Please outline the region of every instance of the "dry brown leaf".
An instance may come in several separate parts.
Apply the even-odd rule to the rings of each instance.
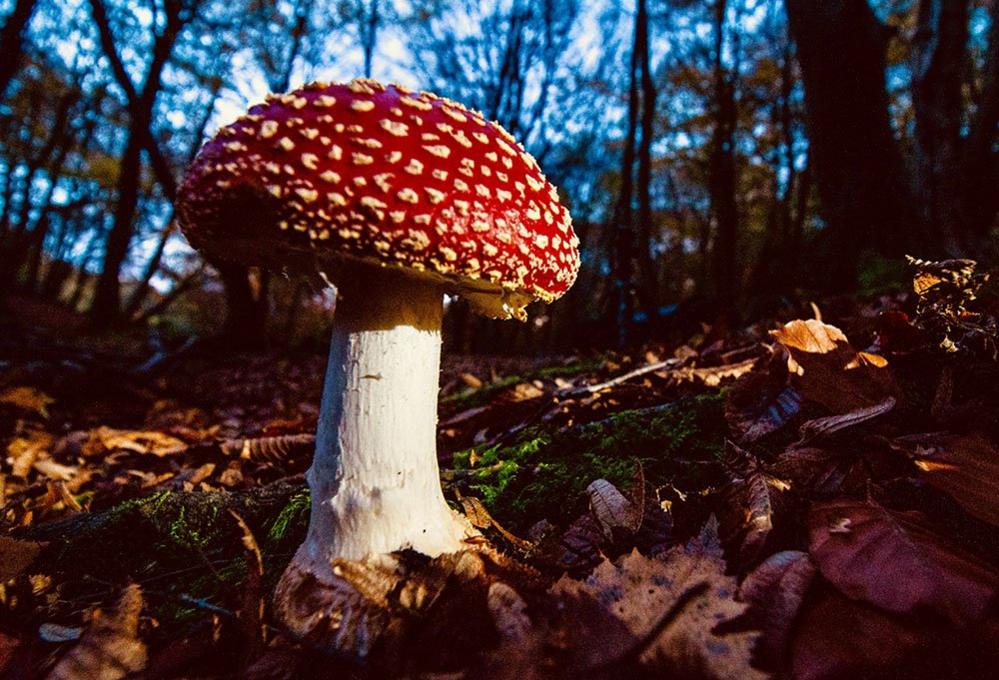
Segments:
[[[75,466],[69,466],[58,463],[48,458],[42,458],[34,461],[33,468],[48,478],[53,480],[64,481],[72,480],[77,473],[79,468]]]
[[[839,492],[854,460],[840,451],[820,447],[800,446],[792,446],[780,454],[774,462],[765,467],[767,473],[789,485],[791,489],[807,496],[811,493],[827,497]]]
[[[898,390],[886,360],[880,356],[856,351],[839,328],[812,319],[792,321],[770,335],[788,350],[790,356],[788,367],[792,377],[792,382],[804,399],[821,405],[834,413],[846,413],[881,403],[891,396],[898,397]]]
[[[641,524],[643,516],[643,508],[634,503],[620,492],[615,486],[605,479],[599,479],[590,483],[586,489],[589,496],[591,512],[598,523],[607,540],[614,540],[614,530],[624,530],[632,533],[638,530]]]
[[[312,456],[315,445],[315,435],[298,433],[274,436],[232,439],[221,442],[220,447],[225,455],[238,457],[244,460],[257,461],[266,461],[274,463],[286,463],[292,458],[304,455]]]
[[[463,495],[456,489],[457,496],[466,517],[473,526],[479,529],[486,529],[492,527],[512,545],[524,552],[531,550],[535,544],[520,538],[510,532],[492,517],[481,501],[477,498]]]
[[[999,573],[951,544],[931,529],[922,513],[890,511],[872,501],[840,500],[814,505],[809,519],[811,556],[822,575],[847,597],[868,602],[889,611],[907,614],[919,609],[928,609],[959,625],[967,625],[982,618],[994,605],[999,586]]]
[[[783,551],[769,557],[744,579],[739,589],[739,599],[749,604],[749,616],[763,630],[758,650],[762,661],[775,668],[782,668],[786,665],[788,645],[793,625],[817,571],[806,553],[798,551]]]
[[[241,532],[241,540],[244,550],[244,558],[247,565],[247,575],[242,585],[242,602],[238,615],[241,644],[241,668],[246,669],[264,641],[265,628],[263,624],[264,605],[262,584],[263,574],[263,562],[261,552],[252,531],[243,518],[233,510],[228,513],[234,518]]]
[[[564,577],[553,586],[552,593],[560,597],[592,597],[620,619],[636,638],[641,639],[687,590],[705,582],[709,588],[681,612],[652,643],[642,656],[643,663],[652,665],[660,672],[695,678],[760,678],[768,676],[750,665],[752,649],[758,636],[756,632],[719,633],[718,627],[744,614],[747,606],[733,599],[737,589],[735,578],[726,575],[717,534],[717,521],[711,520],[699,537],[656,558],[648,558],[635,551],[615,564],[606,560],[583,582]]]
[[[274,597],[280,618],[293,624],[291,632],[312,644],[346,653],[357,658],[367,658],[375,645],[401,633],[406,626],[415,620],[414,615],[431,607],[451,583],[457,586],[481,578],[485,569],[483,558],[471,551],[442,554],[428,562],[405,552],[373,555],[358,561],[337,559],[333,563],[334,579],[329,583],[320,583],[310,574],[284,576]]]
[[[0,581],[0,585],[19,575],[31,565],[41,550],[42,544],[31,541],[20,540],[6,536],[0,536]]]
[[[459,375],[460,380],[468,387],[474,390],[482,388],[483,384],[482,380],[470,373],[464,372]]]
[[[729,480],[723,492],[725,504],[720,520],[726,546],[734,546],[738,564],[741,569],[757,560],[773,527],[773,512],[768,481],[754,456],[731,442],[727,442],[725,468]]]
[[[36,414],[46,419],[49,417],[48,408],[56,400],[36,388],[25,386],[15,386],[0,392],[0,404],[16,408],[24,412]]]
[[[856,409],[848,413],[809,420],[802,424],[799,430],[800,438],[796,445],[800,445],[830,436],[836,433],[874,419],[891,411],[896,403],[895,398],[889,396],[881,403]]]
[[[124,450],[139,454],[150,454],[160,457],[181,452],[187,448],[184,442],[176,438],[157,431],[146,431],[118,430],[106,427],[99,427],[91,432],[89,440],[84,444],[82,452],[84,456],[94,456],[103,455],[114,450]]]
[[[27,478],[30,471],[38,460],[48,456],[48,452],[53,443],[53,437],[48,433],[41,431],[32,431],[26,435],[13,438],[7,445],[7,464],[11,466],[12,475],[19,477]]]
[[[739,378],[727,394],[725,407],[726,419],[733,435],[739,442],[750,443],[781,428],[800,411],[801,397],[797,390],[789,384],[788,352],[778,344],[770,357],[757,361],[755,369]]]
[[[700,383],[707,387],[716,387],[725,380],[736,379],[750,372],[758,360],[753,358],[735,364],[698,368],[678,368],[669,373],[679,382],[687,381]]]
[[[520,642],[527,639],[533,626],[526,612],[528,607],[526,603],[516,590],[503,582],[497,581],[490,585],[487,597],[487,606],[491,615],[497,631],[505,641]]]
[[[999,526],[999,451],[983,434],[966,435],[919,435],[896,440],[896,445],[911,452],[921,477],[931,485],[952,496],[968,513],[995,526]]]
[[[113,614],[107,614],[97,611],[90,626],[79,642],[61,659],[48,676],[49,680],[117,680],[144,668],[147,661],[146,645],[137,638],[139,617],[142,607],[142,595],[138,585],[132,584],[126,588]]]

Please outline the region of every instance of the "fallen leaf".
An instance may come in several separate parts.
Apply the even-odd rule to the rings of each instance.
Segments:
[[[895,398],[889,396],[883,401],[877,404],[856,409],[847,413],[809,420],[802,424],[799,430],[800,438],[796,445],[802,445],[817,439],[828,437],[836,433],[874,419],[891,411],[896,404]]]
[[[264,605],[262,584],[263,574],[263,562],[261,552],[252,531],[243,518],[233,510],[228,511],[236,522],[240,530],[247,573],[242,585],[242,602],[238,612],[241,658],[240,668],[245,670],[256,655],[264,641],[265,629],[263,623]]]
[[[894,379],[885,359],[877,355],[855,351],[841,330],[834,326],[812,319],[793,321],[772,332],[771,336],[789,351],[790,357],[788,364],[792,382],[804,399],[821,405],[834,413],[845,413],[884,402],[890,396],[899,396]]]
[[[895,446],[909,451],[922,478],[931,485],[947,493],[970,514],[995,526],[999,526],[999,451],[983,434],[965,435],[919,435],[901,438],[895,441]]]
[[[36,388],[24,386],[15,386],[0,392],[0,405],[5,405],[16,408],[24,412],[36,414],[45,419],[49,418],[48,407],[55,402],[53,398]]]
[[[750,443],[781,428],[800,411],[801,397],[797,390],[789,384],[788,355],[786,350],[778,345],[770,356],[762,360],[757,360],[754,370],[738,379],[726,395],[725,414],[729,427],[736,440],[742,443]]]
[[[620,492],[615,486],[605,479],[599,479],[590,483],[586,490],[589,496],[591,511],[608,540],[614,540],[614,530],[622,529],[628,532],[633,532],[637,531],[642,522],[643,510]]]
[[[967,625],[982,618],[994,603],[999,584],[999,573],[958,549],[932,530],[921,513],[890,511],[872,501],[840,500],[814,505],[809,518],[810,553],[822,575],[847,597],[868,602],[891,612],[911,613],[918,608],[929,609],[958,625]]]
[[[760,627],[762,634],[758,650],[763,662],[774,668],[784,668],[787,662],[788,646],[796,619],[814,578],[816,570],[807,553],[792,550],[779,552],[769,557],[744,579],[739,589],[739,599],[749,604],[749,617]]]
[[[687,381],[700,383],[707,387],[717,387],[725,380],[737,379],[751,371],[758,360],[753,358],[735,364],[698,368],[680,368],[670,371],[670,375],[679,382]]]
[[[459,375],[460,380],[468,387],[474,390],[480,389],[483,385],[482,380],[470,373],[464,372]]]
[[[67,481],[71,480],[77,474],[79,467],[64,465],[47,458],[43,458],[34,461],[33,468],[52,480]]]
[[[758,558],[773,527],[773,513],[768,480],[754,456],[732,442],[726,442],[725,470],[729,480],[723,491],[724,509],[720,518],[725,544],[735,547],[738,566],[743,567],[752,563]]]
[[[118,450],[124,450],[139,454],[150,454],[160,457],[184,451],[187,447],[184,442],[176,438],[157,431],[118,430],[106,427],[100,427],[90,433],[90,437],[83,447],[82,452],[83,456],[97,456]]]
[[[219,445],[224,455],[237,457],[244,460],[257,461],[264,461],[281,464],[288,463],[290,459],[300,456],[306,456],[311,457],[314,452],[315,442],[315,435],[302,433],[264,437],[244,438],[225,440]]]
[[[766,466],[766,472],[774,478],[782,480],[803,496],[816,495],[827,497],[840,491],[846,478],[856,459],[838,450],[819,447],[793,445],[778,455],[777,459]]]
[[[48,676],[49,680],[117,680],[144,668],[147,660],[146,645],[137,638],[139,617],[142,607],[142,595],[138,585],[133,584],[128,586],[119,601],[114,613],[109,615],[97,610],[89,627],[80,640],[57,664]]]
[[[563,576],[550,591],[557,596],[591,596],[619,618],[637,639],[642,639],[685,592],[704,583],[708,589],[678,614],[642,655],[642,661],[654,667],[658,673],[699,678],[761,678],[767,675],[750,665],[752,649],[758,636],[757,632],[721,632],[719,628],[744,614],[747,606],[735,600],[736,584],[734,577],[726,575],[717,533],[717,522],[712,520],[705,527],[700,536],[655,558],[646,557],[635,551],[615,563],[605,560],[582,583]]]
[[[43,546],[36,542],[17,539],[6,536],[0,536],[0,578],[0,585],[19,575],[31,566]]]
[[[7,464],[11,466],[11,471],[14,476],[26,478],[37,461],[47,456],[54,438],[46,432],[35,430],[26,435],[13,438],[7,445]]]
[[[789,666],[783,675],[800,680],[904,678],[908,680],[938,680],[942,678],[992,678],[998,662],[995,625],[978,625],[961,631],[921,617],[905,617],[889,613],[867,604],[850,600],[819,578],[801,610],[792,632]]]

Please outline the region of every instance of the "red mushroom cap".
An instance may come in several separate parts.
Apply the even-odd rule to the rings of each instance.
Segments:
[[[535,299],[550,301],[562,295],[573,283],[579,267],[578,241],[567,210],[535,161],[502,127],[450,100],[360,78],[348,84],[313,84],[250,108],[249,113],[223,129],[199,153],[181,186],[179,208],[181,225],[192,244],[216,256],[264,266],[302,266],[308,260],[328,262],[344,258],[402,267],[440,277],[456,292],[503,294],[503,307],[479,310],[492,315],[523,315],[522,306]]]

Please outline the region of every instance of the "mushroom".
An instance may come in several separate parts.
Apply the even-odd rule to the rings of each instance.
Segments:
[[[188,171],[180,192],[179,213],[184,232],[195,247],[216,257],[270,268],[319,271],[336,286],[337,297],[313,462],[307,475],[312,497],[308,535],[282,578],[277,603],[297,589],[333,588],[335,560],[355,560],[409,548],[432,557],[464,549],[475,530],[448,506],[441,491],[436,453],[436,415],[444,292],[464,296],[475,311],[494,318],[527,318],[523,307],[533,300],[553,301],[573,284],[579,265],[578,243],[568,213],[533,158],[503,128],[455,102],[423,92],[361,78],[346,84],[312,84],[257,105],[206,143]]]

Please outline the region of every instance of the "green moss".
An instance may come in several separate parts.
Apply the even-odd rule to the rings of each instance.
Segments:
[[[625,489],[631,484],[637,461],[641,462],[647,481],[654,486],[670,483],[684,489],[697,489],[716,481],[717,466],[703,464],[720,461],[723,454],[725,430],[722,396],[718,392],[680,401],[671,407],[651,412],[644,410],[625,411],[604,420],[554,433],[527,431],[512,445],[491,447],[477,453],[471,489],[499,521],[521,530],[542,519],[563,523],[579,515],[586,507],[585,489],[594,479],[604,478]],[[472,449],[455,454],[455,467],[469,469]]]
[[[294,495],[280,512],[268,529],[268,540],[274,543],[282,542],[288,536],[290,528],[297,528],[303,530],[308,522],[311,499],[309,491],[305,489]]]
[[[299,485],[279,483],[238,493],[220,492],[160,492],[148,497],[125,501],[101,512],[79,513],[65,520],[25,528],[25,537],[49,544],[36,563],[39,573],[51,574],[61,586],[65,603],[73,602],[75,597],[92,597],[93,582],[118,584],[134,581],[147,588],[147,605],[164,630],[184,626],[205,616],[205,609],[192,606],[189,598],[230,609],[239,606],[239,596],[247,571],[241,531],[227,510],[240,514],[260,541],[266,570],[264,582],[274,582],[291,556],[284,543],[276,548],[259,537],[269,536],[268,530],[280,524],[287,541],[293,540],[302,515],[307,517],[308,495]]]

